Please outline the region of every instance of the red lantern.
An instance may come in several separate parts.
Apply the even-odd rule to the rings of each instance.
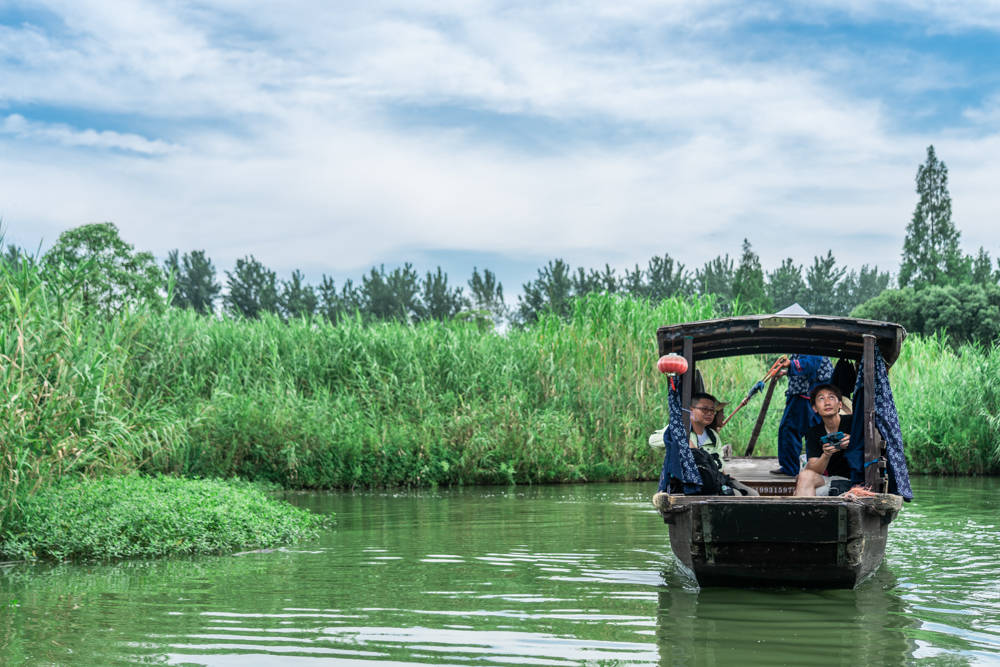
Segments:
[[[683,375],[688,370],[688,364],[685,358],[675,353],[671,353],[660,357],[657,363],[657,367],[660,372],[670,375]]]

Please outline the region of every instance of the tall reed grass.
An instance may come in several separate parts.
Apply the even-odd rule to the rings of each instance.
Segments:
[[[669,301],[656,308],[637,302],[598,297],[578,302],[569,323],[549,316],[529,330],[487,334],[472,323],[454,322],[407,326],[396,323],[366,324],[351,319],[336,326],[309,320],[209,321],[189,313],[172,312],[143,331],[141,356],[133,360],[130,392],[144,416],[170,410],[186,425],[175,439],[166,434],[136,456],[145,468],[191,475],[241,475],[303,487],[570,481],[646,477],[657,462],[644,443],[645,435],[662,422],[663,384],[653,371],[656,324],[710,317],[713,301]]]
[[[97,476],[135,471],[209,477],[238,476],[301,488],[641,479],[656,478],[661,463],[645,442],[648,434],[666,422],[666,381],[655,371],[657,326],[714,317],[716,309],[713,299],[671,300],[658,304],[599,294],[577,301],[569,321],[546,316],[530,329],[495,333],[461,321],[415,325],[307,320],[284,322],[271,316],[252,321],[206,318],[189,311],[126,311],[109,320],[86,312],[74,298],[61,296],[30,265],[0,268],[0,494],[6,512],[21,491],[71,473]],[[931,472],[980,473],[1000,471],[997,415],[1000,396],[998,348],[950,347],[943,339],[910,337],[892,375],[914,470]],[[767,360],[742,357],[701,364],[708,389],[735,404],[764,372]],[[745,446],[756,415],[757,398],[725,428],[724,440]],[[757,452],[773,453],[782,398],[779,390]]]
[[[908,457],[912,467],[919,472],[954,474],[995,474],[1000,472],[1000,348],[995,344],[988,349],[974,343],[953,347],[943,335],[926,337],[910,336],[904,344],[902,354],[890,373]]]

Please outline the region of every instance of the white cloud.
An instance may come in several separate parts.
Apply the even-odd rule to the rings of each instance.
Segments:
[[[984,127],[994,129],[1000,127],[1000,94],[994,94],[986,99],[981,106],[969,108],[964,111],[964,116],[972,122]]]
[[[112,131],[96,131],[92,129],[76,130],[64,124],[51,124],[31,122],[18,114],[10,114],[0,124],[0,133],[7,134],[23,139],[31,139],[54,142],[70,147],[81,147],[101,149],[117,149],[150,156],[164,155],[174,151],[177,147],[160,140],[150,140],[135,134],[123,133]]]
[[[741,238],[750,237],[768,269],[789,255],[804,263],[831,246],[841,262],[895,266],[913,203],[913,174],[929,142],[949,164],[964,240],[990,247],[996,175],[994,106],[966,112],[981,125],[978,138],[949,131],[901,132],[886,99],[862,95],[844,82],[858,76],[890,78],[857,53],[808,51],[767,58],[740,58],[738,27],[747,20],[772,21],[788,9],[723,2],[592,4],[390,3],[336,6],[297,0],[279,4],[231,2],[114,3],[83,0],[45,3],[66,25],[0,27],[0,106],[11,109],[0,125],[0,211],[15,238],[24,220],[51,242],[61,229],[95,220],[114,220],[133,244],[163,255],[168,248],[205,248],[221,269],[250,252],[284,272],[301,265],[357,273],[374,263],[428,249],[473,250],[627,266],[668,250],[692,267],[720,253],[738,254]],[[958,71],[938,59],[893,51],[894,64],[906,63],[906,91],[944,85],[941,73]],[[485,119],[406,124],[394,112],[417,107],[483,112]],[[144,133],[91,129],[88,113],[143,119]],[[68,110],[59,123],[32,119],[35,106]],[[870,21],[876,12],[857,3],[843,10]],[[520,132],[545,140],[543,148],[517,138]],[[839,9],[831,4],[812,13],[816,21]],[[882,4],[879,16],[905,6]]]
[[[842,11],[857,19],[864,20],[880,20],[903,24],[922,25],[928,34],[955,32],[971,28],[995,31],[1000,29],[1000,3],[995,0],[825,0],[811,4],[813,11]]]

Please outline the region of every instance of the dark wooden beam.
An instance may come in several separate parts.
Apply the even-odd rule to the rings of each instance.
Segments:
[[[865,484],[869,489],[879,490],[879,467],[877,462],[881,454],[875,422],[874,397],[874,358],[876,339],[874,335],[864,334],[863,339],[864,351],[863,355],[864,393],[864,406],[863,411],[865,444],[864,448]]]
[[[693,339],[690,335],[683,338],[683,355],[688,364],[687,370],[683,377],[682,390],[682,398],[683,418],[685,438],[690,431],[690,414],[691,398],[695,381],[695,365],[693,351]]]
[[[779,375],[775,374],[770,381],[750,439],[744,455],[748,457],[752,455],[762,427]]]

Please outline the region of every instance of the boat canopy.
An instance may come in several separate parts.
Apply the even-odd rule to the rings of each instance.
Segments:
[[[701,321],[660,327],[656,333],[660,356],[672,353],[683,354],[685,338],[691,341],[692,360],[696,361],[715,358],[753,354],[808,354],[850,359],[858,362],[863,356],[865,334],[875,336],[877,345],[887,365],[891,366],[898,357],[907,331],[899,324],[855,318],[826,316],[777,314],[735,317]]]
[[[784,311],[778,314],[734,317],[664,326],[657,330],[657,340],[660,356],[677,353],[689,362],[679,387],[672,385],[670,399],[670,422],[664,436],[666,451],[660,487],[665,491],[672,479],[682,481],[685,493],[697,492],[701,484],[687,446],[690,423],[689,407],[697,378],[695,369],[697,361],[730,356],[780,354],[801,354],[831,357],[860,362],[852,400],[864,418],[855,422],[850,447],[846,453],[852,469],[852,478],[874,489],[887,470],[889,491],[900,494],[907,500],[912,498],[903,450],[901,430],[888,379],[888,368],[898,357],[907,331],[899,324],[855,318],[807,315],[802,311]],[[777,378],[773,376],[744,456],[751,454],[759,434]]]

